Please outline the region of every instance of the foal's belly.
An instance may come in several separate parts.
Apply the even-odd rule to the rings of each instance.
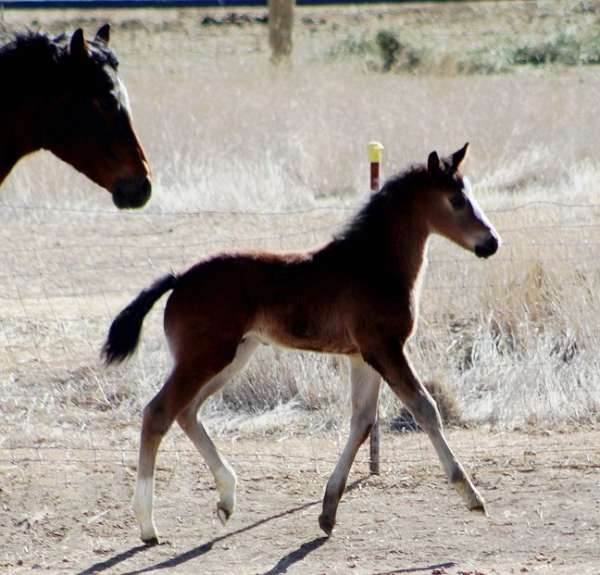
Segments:
[[[260,340],[263,344],[274,345],[285,348],[298,350],[332,354],[351,355],[357,354],[359,350],[354,344],[349,341],[344,342],[338,341],[327,341],[295,338],[286,336],[268,334],[253,331],[248,334]]]
[[[327,321],[315,322],[308,319],[289,316],[283,320],[279,318],[263,318],[253,328],[251,334],[264,343],[294,349],[325,353],[352,355],[357,353],[358,349],[347,330],[340,322],[333,322]]]

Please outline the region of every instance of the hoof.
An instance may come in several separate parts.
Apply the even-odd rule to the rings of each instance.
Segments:
[[[147,546],[150,547],[155,546],[159,544],[159,541],[157,536],[153,536],[146,539],[142,538],[143,543]]]
[[[319,515],[319,526],[326,534],[329,537],[331,534],[335,525],[335,520],[328,517],[323,514]]]
[[[220,502],[218,503],[217,504],[217,515],[220,521],[223,526],[226,525],[226,524],[230,517],[232,513],[229,509],[225,508]]]
[[[469,510],[487,515],[485,508],[485,502],[483,498],[469,481],[455,481],[453,485],[462,498]]]
[[[486,510],[484,501],[479,501],[478,503],[469,507],[469,510],[473,512],[482,514],[482,515],[486,516],[488,515]]]
[[[474,489],[469,495],[467,499],[467,506],[470,511],[487,515],[485,507],[485,502],[481,495]]]

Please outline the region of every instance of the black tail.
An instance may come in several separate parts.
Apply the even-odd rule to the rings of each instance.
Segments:
[[[108,337],[102,349],[105,364],[120,363],[130,356],[135,350],[138,344],[143,321],[146,315],[158,299],[168,291],[174,288],[177,282],[177,277],[171,273],[157,280],[150,288],[143,291],[124,309],[118,315],[113,321],[109,331]]]

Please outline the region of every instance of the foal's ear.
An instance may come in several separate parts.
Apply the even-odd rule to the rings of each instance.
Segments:
[[[84,37],[83,30],[79,27],[73,34],[71,38],[70,45],[70,54],[76,57],[83,57],[89,55],[89,51],[87,43]]]
[[[429,174],[435,174],[441,171],[441,163],[438,155],[436,151],[432,151],[428,157],[427,166]]]
[[[107,23],[98,29],[95,40],[102,42],[107,45],[109,44],[110,38],[110,24]]]
[[[451,156],[452,166],[453,171],[455,172],[459,169],[466,158],[468,152],[469,146],[468,141],[461,149],[457,151]]]

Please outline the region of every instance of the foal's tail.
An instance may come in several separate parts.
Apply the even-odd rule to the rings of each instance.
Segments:
[[[124,361],[134,352],[138,344],[143,321],[146,315],[159,298],[174,287],[179,279],[173,274],[168,274],[158,280],[149,288],[141,292],[126,308],[121,311],[113,321],[106,341],[102,350],[102,354],[107,365]]]

